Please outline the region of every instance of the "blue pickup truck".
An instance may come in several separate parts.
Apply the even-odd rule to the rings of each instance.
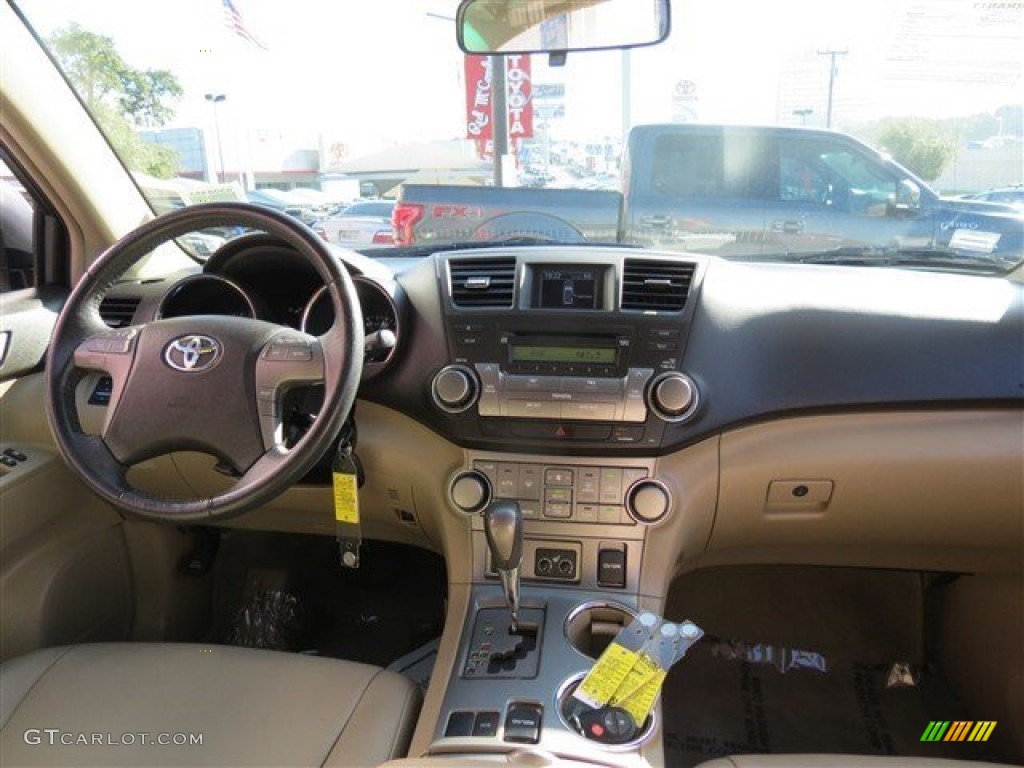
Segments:
[[[394,213],[397,245],[417,245],[465,240],[540,239],[561,242],[616,242],[679,251],[713,253],[729,258],[837,262],[866,260],[925,265],[929,259],[1006,269],[1024,259],[1024,215],[1011,206],[940,196],[912,173],[869,146],[843,133],[816,129],[685,124],[659,124],[634,127],[629,134],[622,166],[622,192],[603,191],[472,187],[444,185],[405,185]]]

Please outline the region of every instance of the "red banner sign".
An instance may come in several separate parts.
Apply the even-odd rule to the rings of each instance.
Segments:
[[[510,55],[505,58],[506,70],[509,143],[514,144],[517,139],[533,137],[533,114],[531,68],[531,58],[527,55]]]
[[[466,55],[465,60],[466,116],[466,137],[477,141],[481,157],[489,158],[493,155],[493,105],[491,60],[488,56]],[[533,113],[530,57],[526,55],[511,55],[503,58],[506,69],[506,98],[509,147],[517,147],[519,139],[533,137]]]
[[[492,125],[491,62],[489,56],[467,55],[465,59],[466,117],[466,137],[475,140],[482,149],[492,138]]]

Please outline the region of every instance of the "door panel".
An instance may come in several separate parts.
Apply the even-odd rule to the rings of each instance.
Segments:
[[[131,629],[132,613],[131,575],[120,516],[89,493],[50,446],[18,438],[5,428],[0,452],[12,461],[0,465],[0,642],[0,661],[40,647],[73,642],[126,639]],[[8,413],[10,387],[5,387],[0,406]]]

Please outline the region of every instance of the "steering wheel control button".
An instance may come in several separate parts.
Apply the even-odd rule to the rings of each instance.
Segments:
[[[107,335],[109,343],[108,352],[112,354],[127,354],[131,351],[132,345],[137,334],[137,329],[121,329]]]
[[[262,355],[263,359],[270,361],[285,362],[306,362],[312,360],[312,350],[308,341],[301,338],[289,336],[277,336],[265,348]]]
[[[533,744],[539,743],[543,711],[543,707],[538,704],[522,702],[514,702],[509,705],[506,715],[504,727],[504,740],[507,742]]]
[[[473,737],[492,738],[497,735],[498,727],[500,720],[500,713],[496,711],[483,711],[477,713],[474,722],[472,732]]]
[[[671,495],[667,488],[661,481],[653,479],[642,479],[634,483],[628,490],[626,498],[626,509],[635,520],[642,523],[652,524],[661,520],[668,514],[671,504]]]
[[[212,337],[198,334],[189,334],[172,340],[164,349],[164,360],[168,366],[177,371],[188,373],[198,373],[211,369],[219,362],[223,355],[223,348],[220,342]]]
[[[480,472],[474,470],[461,473],[453,479],[450,489],[450,496],[453,504],[461,511],[470,514],[477,512],[484,508],[490,500],[491,496],[490,484],[486,476]]]
[[[627,579],[626,566],[626,550],[619,545],[602,545],[598,553],[598,586],[621,589],[625,588]]]
[[[471,370],[462,366],[451,365],[442,369],[434,378],[431,385],[431,390],[433,398],[438,407],[449,413],[458,413],[466,410],[474,404],[478,391],[477,379]]]
[[[471,711],[457,711],[451,713],[448,720],[444,734],[445,737],[466,737],[471,735],[474,727],[475,717],[475,713]]]
[[[671,422],[681,422],[691,417],[696,410],[698,402],[698,391],[694,382],[686,375],[676,372],[669,372],[659,376],[652,381],[649,391],[649,405],[656,415],[663,420]]]

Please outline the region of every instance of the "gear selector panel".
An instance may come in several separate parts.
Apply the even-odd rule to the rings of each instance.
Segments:
[[[519,612],[519,627],[517,633],[512,630],[508,608],[485,608],[478,611],[462,674],[464,678],[530,679],[537,678],[540,658],[539,650],[544,623],[544,609],[524,608]]]

